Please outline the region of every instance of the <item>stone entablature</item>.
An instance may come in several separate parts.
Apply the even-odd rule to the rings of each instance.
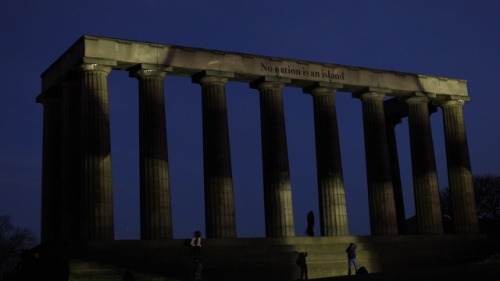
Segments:
[[[110,66],[114,69],[127,70],[131,67],[141,64],[148,68],[160,69],[166,71],[171,75],[190,76],[203,71],[229,72],[232,81],[251,82],[263,76],[290,79],[288,86],[305,88],[318,82],[336,83],[341,91],[354,92],[368,87],[377,88],[391,96],[399,96],[419,92],[424,93],[431,97],[442,95],[468,100],[466,80],[366,68],[273,57],[178,46],[91,36],[83,36],[42,74],[42,92],[50,88],[69,72],[82,63],[92,63]]]

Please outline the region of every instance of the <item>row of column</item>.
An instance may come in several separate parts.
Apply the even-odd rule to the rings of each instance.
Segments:
[[[114,239],[107,77],[111,67],[94,64],[84,64],[57,87],[37,98],[44,106],[43,172],[42,179],[42,241],[61,240],[110,240]],[[130,69],[130,76],[137,77],[139,84],[140,184],[141,239],[172,239],[172,222],[163,80],[169,70],[147,65],[139,65]],[[202,98],[204,180],[206,234],[208,238],[225,238],[236,237],[236,226],[225,86],[232,73],[205,71],[192,77],[192,81],[201,85]],[[362,102],[371,229],[374,235],[398,234],[405,219],[400,182],[394,174],[398,173],[397,154],[394,149],[394,125],[387,126],[383,100],[388,91],[369,88],[352,94]],[[251,83],[250,87],[260,92],[260,103],[266,237],[289,237],[295,235],[282,91],[291,80],[272,77],[264,77]],[[342,86],[331,83],[318,83],[303,90],[313,97],[320,224],[321,236],[348,235],[348,225],[334,94]],[[431,100],[421,93],[404,100],[408,105],[414,189],[419,233],[442,233],[443,229],[428,107]],[[477,221],[462,109],[463,102],[451,99],[441,102],[445,129],[449,182],[453,197],[455,223],[457,232],[478,232]]]

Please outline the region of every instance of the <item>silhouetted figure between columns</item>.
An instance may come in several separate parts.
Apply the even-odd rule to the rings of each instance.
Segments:
[[[313,97],[314,115],[316,154],[319,208],[320,216],[320,231],[322,236],[344,235],[348,235],[348,227],[347,212],[343,179],[339,138],[336,112],[334,96],[336,89],[341,87],[341,85],[321,82],[304,89],[304,92],[308,93]]]

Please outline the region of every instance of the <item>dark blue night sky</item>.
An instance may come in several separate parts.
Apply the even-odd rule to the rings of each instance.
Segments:
[[[159,0],[39,1],[17,0],[3,3],[0,13],[1,94],[0,115],[0,215],[10,214],[15,225],[30,228],[39,236],[40,228],[42,137],[42,105],[34,103],[41,88],[40,74],[83,34],[142,41],[365,67],[463,79],[467,80],[471,102],[464,105],[464,110],[473,174],[500,174],[500,128],[500,16],[500,1],[387,1],[362,1],[352,0],[324,1],[276,1],[272,0],[234,1],[173,1]],[[165,88],[174,232],[174,238],[189,237],[194,229],[204,230],[201,106],[201,88],[186,77],[166,77]],[[258,92],[246,84],[231,82],[226,86],[237,219],[238,237],[264,236],[264,223]],[[138,83],[125,72],[114,71],[109,76],[109,85],[115,224],[116,239],[137,239],[139,235],[138,116]],[[291,174],[296,235],[305,235],[307,211],[318,213],[312,99],[299,89],[286,88],[284,92],[285,114]],[[361,102],[347,93],[338,92],[336,100],[350,231],[354,235],[369,235],[369,221]],[[407,120],[396,127],[407,217],[414,215],[409,145]],[[447,186],[442,115],[439,109],[431,118],[440,188]]]

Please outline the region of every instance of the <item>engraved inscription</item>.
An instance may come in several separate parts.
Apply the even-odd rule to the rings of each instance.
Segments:
[[[317,71],[310,70],[305,67],[300,68],[296,68],[288,66],[284,66],[272,65],[264,63],[260,63],[260,70],[269,74],[286,75],[292,75],[308,77],[320,78],[340,80],[344,80],[345,78],[344,72],[335,72],[328,69],[324,69]]]

